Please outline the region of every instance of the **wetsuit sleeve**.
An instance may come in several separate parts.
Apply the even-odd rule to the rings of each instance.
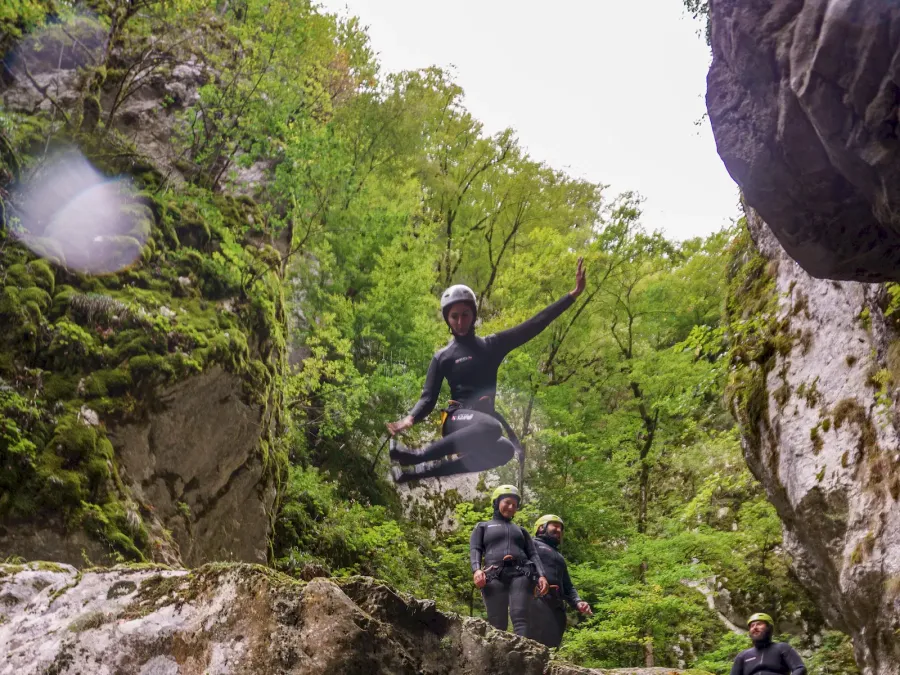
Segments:
[[[553,303],[531,318],[518,325],[485,338],[499,354],[504,355],[524,344],[538,335],[555,319],[574,303],[575,299],[568,292],[562,298]]]
[[[409,413],[413,418],[414,422],[419,422],[426,418],[433,410],[437,401],[443,379],[440,372],[440,364],[439,355],[435,355],[430,363],[423,388],[422,393],[420,398]]]
[[[471,568],[473,573],[481,568],[481,562],[484,551],[484,545],[483,541],[484,535],[484,529],[480,522],[473,530],[470,539],[470,558]]]
[[[582,600],[578,594],[572,582],[568,572],[567,564],[563,561],[562,590],[563,596],[568,603],[577,610],[577,606]]]
[[[730,675],[743,675],[743,669],[744,661],[743,654],[738,654],[735,659],[731,670]]]
[[[807,670],[800,656],[796,650],[786,643],[782,643],[784,646],[781,653],[783,660],[790,670],[790,675],[807,675]]]
[[[546,577],[542,562],[530,535],[524,528],[522,528],[525,544],[525,553],[528,558],[535,566],[539,577]]]

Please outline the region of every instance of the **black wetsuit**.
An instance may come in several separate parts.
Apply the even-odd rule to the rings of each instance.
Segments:
[[[767,639],[755,642],[755,646],[740,653],[736,657],[731,670],[731,675],[806,675],[807,670],[799,654],[788,643],[774,642]]]
[[[420,465],[413,474],[406,474],[406,478],[422,478],[488,470],[503,465],[513,457],[516,448],[509,439],[502,437],[503,426],[494,408],[498,368],[507,354],[535,337],[576,300],[567,293],[564,297],[550,305],[533,317],[514,327],[483,338],[477,336],[473,329],[464,337],[455,336],[447,346],[435,354],[429,367],[421,397],[410,413],[416,423],[424,419],[434,410],[444,378],[449,382],[452,402],[442,429],[442,438],[421,451],[403,450],[393,453],[392,458],[404,465]],[[444,462],[433,462],[452,454],[458,455],[457,459]]]
[[[534,585],[529,571],[533,570],[538,577],[544,576],[544,570],[529,533],[521,527],[509,521],[495,510],[493,518],[489,521],[478,523],[470,536],[470,560],[473,573],[483,567],[489,581],[481,591],[490,624],[499,630],[506,630],[510,618],[516,634],[526,636],[528,628],[529,605]],[[508,556],[512,556],[511,560],[503,560]]]
[[[534,538],[534,546],[542,562],[548,583],[552,588],[545,596],[533,598],[531,602],[531,611],[527,636],[549,647],[559,647],[566,627],[566,614],[564,602],[568,602],[575,610],[581,600],[570,578],[565,560],[557,549],[558,543],[552,538],[540,535]]]

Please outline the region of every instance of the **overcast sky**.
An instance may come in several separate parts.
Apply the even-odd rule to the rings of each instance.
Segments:
[[[453,69],[456,81],[465,91],[465,106],[483,123],[488,134],[512,126],[531,157],[576,176],[609,185],[611,195],[631,189],[645,196],[643,223],[650,229],[660,229],[677,240],[713,232],[737,217],[737,189],[718,157],[708,120],[696,125],[704,114],[705,79],[710,57],[698,23],[685,14],[680,0],[510,0],[319,0],[327,11],[359,16],[385,71],[392,72],[436,65]]]

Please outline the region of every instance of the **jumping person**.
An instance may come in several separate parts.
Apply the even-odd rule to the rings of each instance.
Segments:
[[[451,400],[442,417],[442,438],[420,451],[405,448],[392,437],[390,445],[390,459],[402,465],[415,465],[414,471],[404,473],[396,466],[391,471],[396,482],[404,482],[415,479],[484,471],[503,465],[513,457],[516,449],[516,439],[510,427],[494,408],[498,368],[507,354],[535,337],[572,304],[585,288],[584,260],[579,257],[576,273],[576,285],[574,289],[533,317],[514,327],[482,338],[475,335],[474,325],[477,312],[476,296],[471,289],[463,285],[453,285],[441,297],[442,314],[453,336],[449,344],[435,354],[429,367],[421,397],[406,418],[387,424],[391,437],[426,418],[434,410],[444,378],[450,383]],[[504,427],[511,438],[502,437]],[[442,459],[455,454],[457,458],[448,460]]]
[[[491,521],[477,523],[470,537],[470,560],[473,573],[473,582],[481,591],[490,624],[500,630],[506,630],[510,618],[516,635],[524,636],[528,633],[529,607],[533,595],[534,577],[537,577],[537,589],[540,594],[546,593],[548,587],[541,561],[535,550],[532,539],[525,529],[511,522],[519,506],[520,496],[516,487],[511,485],[501,485],[493,491],[492,502],[494,511]]]

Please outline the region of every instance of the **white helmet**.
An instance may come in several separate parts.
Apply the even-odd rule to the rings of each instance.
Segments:
[[[461,284],[457,284],[446,289],[441,296],[441,310],[446,322],[450,307],[454,304],[460,302],[467,302],[471,304],[473,313],[477,313],[477,306],[475,293],[467,286]]]

